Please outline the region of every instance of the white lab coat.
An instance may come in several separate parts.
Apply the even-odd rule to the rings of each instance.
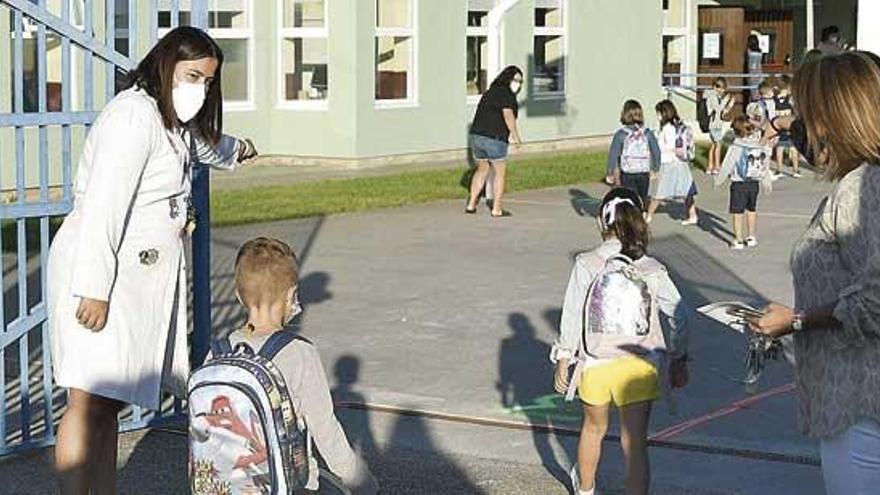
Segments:
[[[55,380],[60,387],[80,389],[101,396],[152,409],[158,408],[161,387],[177,394],[183,394],[189,372],[184,232],[190,188],[188,134],[165,129],[154,99],[141,90],[129,89],[116,96],[100,114],[85,141],[74,187],[74,206],[53,241],[48,262],[48,310]],[[103,331],[94,333],[78,324],[75,314],[81,297],[110,301],[108,321]],[[216,148],[198,142],[197,151],[201,162],[232,170],[237,157],[238,141],[225,135]]]

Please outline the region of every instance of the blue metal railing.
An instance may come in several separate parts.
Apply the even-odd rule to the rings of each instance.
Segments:
[[[14,144],[0,143],[0,151],[14,157],[14,182],[15,200],[9,204],[0,204],[0,220],[14,227],[15,282],[3,283],[4,290],[11,285],[18,292],[0,301],[0,320],[3,324],[0,345],[0,455],[52,444],[60,394],[52,381],[50,345],[45,306],[47,288],[46,269],[51,231],[50,218],[67,214],[72,206],[72,171],[74,128],[79,127],[87,131],[99,114],[95,104],[95,62],[104,63],[104,104],[114,97],[117,71],[130,69],[138,60],[138,25],[140,12],[149,16],[149,40],[151,46],[158,37],[158,0],[149,0],[149,10],[138,10],[138,0],[128,0],[128,50],[125,56],[116,51],[116,0],[103,0],[103,40],[95,36],[95,0],[83,0],[83,23],[77,27],[72,21],[71,2],[61,1],[60,17],[49,10],[45,0],[0,0],[0,14],[5,7],[11,9],[12,93],[11,113],[0,113],[0,129],[12,129]],[[211,330],[209,181],[208,167],[195,166],[193,181],[193,198],[198,224],[192,240],[193,262],[193,364],[201,363],[207,351]],[[36,24],[37,112],[25,107],[24,19]],[[47,92],[47,31],[60,38],[61,79],[61,112],[49,111]],[[168,399],[162,412],[148,413],[136,407],[124,413],[121,429],[129,430],[178,418],[184,407],[181,401]],[[60,128],[61,183],[54,185],[50,179],[50,132],[51,128]],[[81,50],[83,74],[75,80],[82,85],[82,110],[73,110],[73,65],[72,50],[75,45]],[[192,0],[190,24],[207,29],[208,0]],[[36,166],[30,165],[27,144],[35,129],[37,138]],[[169,0],[173,28],[179,24],[180,0]],[[29,246],[28,232],[36,225],[38,229],[38,246]],[[26,181],[29,172],[38,176],[40,186],[32,190]],[[4,229],[0,228],[0,259],[2,255]],[[42,408],[34,409],[34,403],[41,403]],[[2,162],[2,170],[7,170],[7,163]],[[0,15],[0,23],[8,17]],[[38,268],[39,278],[33,278]]]

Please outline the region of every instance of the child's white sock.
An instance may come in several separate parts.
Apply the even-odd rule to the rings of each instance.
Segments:
[[[587,490],[579,490],[579,495],[594,495],[595,489],[594,487],[593,489]]]

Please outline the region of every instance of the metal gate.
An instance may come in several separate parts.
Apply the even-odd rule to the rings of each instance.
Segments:
[[[0,0],[0,263],[3,297],[0,306],[0,387],[0,455],[54,444],[54,430],[65,402],[65,393],[53,384],[46,306],[46,263],[51,237],[63,216],[72,209],[72,167],[87,132],[105,104],[115,95],[124,72],[134,66],[159,35],[159,17],[172,28],[183,22],[203,28],[207,25],[207,0]],[[206,169],[197,166],[192,190],[200,221],[193,239],[193,359],[196,364],[204,358],[210,327],[208,176]],[[127,430],[178,418],[185,405],[168,397],[159,413],[132,408],[123,412],[121,428]]]

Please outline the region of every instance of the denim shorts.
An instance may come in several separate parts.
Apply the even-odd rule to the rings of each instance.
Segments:
[[[474,134],[470,134],[470,144],[474,159],[479,160],[487,160],[498,161],[507,159],[509,146],[507,142],[485,136]]]
[[[722,142],[724,138],[725,132],[724,127],[720,128],[710,128],[710,136],[712,143],[716,144]]]

